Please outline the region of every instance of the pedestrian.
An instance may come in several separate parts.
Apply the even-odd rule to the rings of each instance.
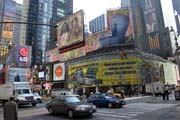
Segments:
[[[120,90],[121,98],[124,99],[124,93],[123,89]]]
[[[165,99],[168,100],[169,100],[169,89],[167,84],[165,87]]]
[[[10,97],[9,101],[5,103],[4,108],[4,120],[18,120],[17,105],[15,101],[14,102],[14,97]]]
[[[164,101],[165,99],[165,87],[162,87],[162,95]]]

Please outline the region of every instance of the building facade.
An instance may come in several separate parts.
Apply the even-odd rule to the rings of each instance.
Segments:
[[[106,15],[104,14],[102,15],[101,15],[97,17],[89,22],[89,26],[90,32],[94,33],[97,32],[104,30],[108,27],[107,26],[106,21],[107,23]]]
[[[172,2],[172,0],[162,1],[164,0],[132,0],[130,1],[133,20],[133,21],[135,40],[135,44],[136,48],[143,51],[147,51],[151,53],[153,53],[162,57],[165,58],[173,56],[173,55],[175,51],[175,43],[174,39],[171,35],[170,33],[170,29],[171,25],[175,30],[176,28],[174,14]]]

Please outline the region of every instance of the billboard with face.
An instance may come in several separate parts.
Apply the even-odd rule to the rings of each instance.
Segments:
[[[82,10],[70,16],[64,20],[59,22],[58,25],[58,48],[61,49],[62,49],[75,45],[84,41],[83,36],[84,27],[83,24],[84,24],[83,17],[83,12]]]
[[[133,33],[132,20],[130,16],[130,10],[126,9],[120,9],[116,10],[108,10],[107,13],[107,22],[108,30],[112,32],[111,33],[112,36],[105,37],[100,39],[100,46],[103,47],[114,45],[120,44],[121,45],[132,45],[133,43]]]
[[[144,0],[144,5],[143,3],[144,7],[144,13],[146,28],[146,33],[149,33],[154,32],[159,30],[158,20],[156,11],[155,0]]]

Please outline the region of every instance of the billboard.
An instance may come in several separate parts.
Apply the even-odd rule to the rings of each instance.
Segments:
[[[107,22],[108,30],[109,28],[112,32],[112,36],[117,36],[121,38],[126,37],[124,36],[129,36],[133,35],[132,21],[130,15],[130,10],[126,9],[120,9],[116,10],[108,10],[107,13]]]
[[[81,57],[86,55],[86,51],[84,47],[82,47],[69,51],[63,53],[59,53],[59,52],[58,48],[53,49],[48,51],[46,51],[46,61],[47,63],[51,62],[60,61],[64,61],[69,60],[75,58]]]
[[[14,26],[12,22],[14,21],[12,20],[14,19],[8,18],[3,18],[3,22],[10,22],[12,23],[4,23],[2,27],[2,36],[3,38],[7,38],[12,39],[13,37],[13,30]]]
[[[62,54],[60,54],[58,48],[54,48],[56,49],[53,49],[46,51],[46,63],[54,62],[62,59]]]
[[[65,80],[65,63],[57,63],[59,64],[54,64],[53,69],[53,81]]]
[[[144,7],[143,6],[144,10],[144,14],[146,29],[146,33],[148,33],[155,32],[159,30],[159,26],[158,22],[156,6],[154,5],[156,5],[155,1],[157,0],[144,0],[144,5],[143,3]]]
[[[78,45],[76,44],[81,43],[85,40],[83,39],[84,33],[84,20],[83,15],[84,15],[82,10],[80,11],[79,11],[68,17],[64,20],[59,22],[58,25],[58,42],[57,40],[58,47],[60,50],[60,51],[68,47],[69,48],[71,46]],[[68,48],[67,52],[69,50]],[[74,49],[73,47],[72,49]]]
[[[9,80],[8,78],[9,82],[27,82],[27,69],[25,68],[10,68],[9,71]]]
[[[133,33],[132,20],[130,16],[130,10],[126,9],[119,9],[117,10],[108,10],[107,13],[107,27],[110,32],[111,30],[111,36],[103,37],[100,38],[100,47],[103,47],[115,45],[132,45],[133,43]]]
[[[31,65],[31,53],[32,49],[31,46],[21,45],[17,45],[10,51],[9,55],[9,59],[7,59],[6,63],[8,64],[12,64],[16,65],[20,67],[30,67]]]
[[[69,67],[68,65],[68,83],[72,83],[72,84],[76,83],[82,85],[88,86],[92,86],[96,84],[97,80],[103,86],[107,86],[112,85],[112,83],[118,84],[127,83],[133,84],[137,84],[140,78],[139,76],[138,65],[136,65],[142,63],[140,62],[142,61],[137,58],[130,58],[125,60],[117,59],[106,60],[104,59],[99,59],[97,58],[96,60],[92,61],[73,64],[72,63]]]

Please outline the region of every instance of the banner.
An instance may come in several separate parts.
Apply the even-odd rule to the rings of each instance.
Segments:
[[[125,83],[134,84],[138,84],[139,80],[140,82],[139,73],[139,69],[138,64],[142,63],[140,62],[142,61],[137,58],[130,58],[125,60],[115,59],[106,60],[101,59],[97,59],[97,60],[94,58],[95,59],[90,62],[86,62],[77,64],[71,64],[68,68],[68,83],[77,84],[88,86],[92,86],[96,84],[97,82],[101,83],[98,85],[107,86],[112,85],[113,82],[116,85]]]
[[[149,33],[158,31],[160,29],[159,27],[157,15],[156,8],[155,4],[156,5],[155,1],[157,0],[144,0],[144,5],[143,3],[144,7],[144,13],[146,28],[146,33]]]

